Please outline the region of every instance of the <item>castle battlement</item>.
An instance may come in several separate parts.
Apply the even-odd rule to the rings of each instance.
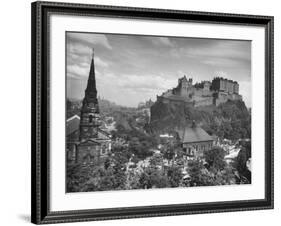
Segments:
[[[199,106],[216,105],[216,106],[229,100],[241,100],[242,96],[239,93],[239,85],[237,81],[235,81],[220,77],[216,77],[211,81],[202,81],[193,85],[193,81],[192,78],[187,79],[185,75],[184,77],[178,79],[178,86],[172,89],[168,89],[165,93],[164,91],[161,96],[157,96],[157,100],[166,103],[172,102],[174,103],[183,102],[192,104],[196,107]]]

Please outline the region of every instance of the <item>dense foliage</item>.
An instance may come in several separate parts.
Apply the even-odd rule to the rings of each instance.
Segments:
[[[207,163],[209,168],[214,168],[216,170],[221,170],[225,168],[226,164],[226,162],[224,160],[225,155],[225,151],[222,148],[218,147],[214,147],[213,149],[205,151],[204,154],[204,158]]]
[[[102,164],[92,164],[88,165],[78,164],[68,164],[67,177],[67,192],[116,190],[139,189],[161,188],[172,187],[208,186],[221,185],[240,183],[235,176],[235,169],[233,166],[225,164],[224,159],[224,151],[221,149],[216,147],[213,149],[204,153],[204,159],[193,159],[188,161],[187,174],[190,178],[186,181],[184,178],[183,167],[185,161],[180,157],[173,156],[173,164],[168,165],[164,165],[164,154],[155,154],[149,157],[149,165],[139,169],[137,169],[135,164],[132,171],[128,167],[129,156],[128,152],[120,149],[114,151],[112,156],[104,160]]]
[[[236,140],[240,138],[251,138],[251,116],[249,111],[243,101],[238,100],[236,101],[229,101],[218,106],[210,106],[194,107],[183,103],[171,104],[165,104],[157,101],[151,108],[151,122],[149,126],[147,126],[147,131],[154,133],[158,133],[174,129],[176,127],[184,127],[190,125],[194,119],[204,129],[210,134],[214,134],[221,138],[226,138],[232,140]]]
[[[247,162],[251,157],[251,142],[246,142],[242,144],[242,147],[240,151],[233,164],[233,165],[237,170],[240,176],[240,178],[241,182],[246,183],[251,183],[251,173],[247,166]]]

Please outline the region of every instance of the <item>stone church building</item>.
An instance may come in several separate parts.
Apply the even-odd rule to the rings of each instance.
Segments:
[[[178,134],[180,139],[182,148],[185,154],[190,157],[203,157],[204,152],[209,150],[213,148],[214,138],[209,135],[205,130],[198,126],[193,122],[192,126],[190,127],[186,127],[182,129],[177,131]]]
[[[98,161],[102,158],[108,156],[111,149],[111,135],[104,131],[100,128],[101,124],[97,94],[95,74],[94,55],[94,51],[93,51],[89,75],[86,89],[85,90],[85,95],[82,104],[81,112],[80,117],[76,115],[68,119],[66,123],[67,149],[67,154],[68,160],[76,162],[88,163],[92,163]]]

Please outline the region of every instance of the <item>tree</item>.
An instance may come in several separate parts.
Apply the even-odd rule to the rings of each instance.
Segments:
[[[111,161],[110,158],[106,158],[106,160],[104,162],[104,168],[107,169],[109,169],[107,168],[111,165]]]
[[[129,151],[135,155],[139,158],[141,159],[145,159],[147,157],[152,155],[152,152],[150,150],[151,147],[149,142],[146,140],[141,140],[137,137],[133,137],[130,142],[129,145]]]
[[[147,189],[152,188],[165,188],[170,186],[169,181],[167,177],[164,173],[163,171],[156,169],[152,167],[147,167],[149,168],[145,168],[143,173],[140,176],[139,183],[140,181],[141,188]]]
[[[231,167],[226,167],[222,170],[214,170],[214,168],[210,168],[209,170],[205,167],[202,161],[197,159],[189,162],[188,172],[190,176],[191,180],[190,181],[190,186],[211,186],[218,185],[235,184],[235,176]]]
[[[153,168],[157,169],[160,165],[161,168],[163,164],[163,154],[159,153],[161,154],[154,154],[150,159],[150,167]]]
[[[78,192],[82,190],[84,184],[90,177],[89,171],[89,167],[84,167],[83,165],[79,164],[67,164],[67,192]]]
[[[247,162],[251,156],[251,142],[244,142],[243,144],[242,142],[242,147],[238,154],[238,155],[235,160],[233,165],[237,170],[242,180],[241,182],[244,183],[251,183],[251,173],[247,167]]]
[[[202,106],[198,107],[186,106],[184,103],[175,105],[174,103],[166,104],[157,101],[151,108],[151,120],[148,131],[155,132],[159,132],[164,131],[169,129],[173,129],[176,127],[180,128],[191,123],[194,120],[200,122],[202,127],[210,134],[214,134],[221,138],[233,139],[235,140],[239,138],[251,138],[251,113],[250,113],[242,100],[230,100],[224,103],[223,103],[218,106]]]
[[[175,149],[176,149],[175,145],[173,145],[169,143],[166,145],[166,148],[164,148],[163,153],[163,157],[167,159],[168,160],[172,160],[175,155]]]
[[[140,179],[140,173],[133,171],[127,171],[125,187],[125,189],[129,190],[130,189],[137,189],[141,188]]]
[[[193,160],[188,163],[188,173],[190,177],[190,186],[206,186],[215,185],[214,178],[212,174],[205,168],[203,163],[201,160],[197,159]]]
[[[216,170],[221,170],[225,168],[226,162],[224,160],[225,155],[225,151],[222,148],[218,147],[214,147],[213,149],[205,151],[204,154],[205,161],[208,163],[208,167],[210,168],[214,168]]]
[[[173,187],[177,187],[179,186],[182,179],[182,172],[180,167],[178,166],[170,166],[172,167],[168,167],[167,171],[167,175],[169,182],[170,186]]]

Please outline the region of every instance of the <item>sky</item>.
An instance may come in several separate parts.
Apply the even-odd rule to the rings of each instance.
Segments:
[[[182,77],[193,78],[194,83],[206,80],[211,80],[218,75],[239,82],[239,91],[247,107],[251,107],[251,41],[210,39],[179,37],[163,37],[153,36],[131,35],[84,33],[67,32],[66,37],[66,54],[67,58],[66,62],[67,84],[67,97],[73,99],[82,99],[86,88],[92,54],[92,50],[94,47],[94,55],[97,90],[100,97],[124,106],[135,107],[140,103],[150,99],[156,100],[156,95],[160,95],[167,90],[177,86],[178,78]]]

